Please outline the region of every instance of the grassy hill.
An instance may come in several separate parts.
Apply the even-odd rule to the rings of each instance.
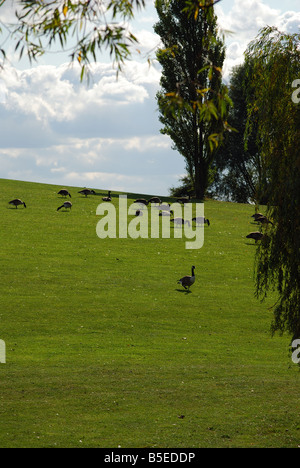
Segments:
[[[201,250],[185,250],[184,239],[99,239],[96,234],[97,221],[96,209],[101,200],[100,196],[82,197],[77,193],[80,188],[71,188],[73,208],[70,212],[56,210],[63,200],[56,194],[61,187],[4,180],[0,180],[1,242],[0,271],[0,338],[7,343],[6,364],[0,364],[0,447],[298,447],[300,434],[298,411],[300,376],[288,353],[289,337],[271,337],[269,332],[272,315],[270,309],[275,297],[262,304],[254,298],[253,269],[256,245],[244,237],[257,227],[251,222],[252,206],[212,201],[205,202],[205,214],[211,221],[210,227],[205,227],[205,243]],[[177,283],[178,278],[189,273],[192,264],[196,265],[196,281],[188,295]],[[12,198],[22,198],[28,206],[14,209],[7,204]],[[117,206],[119,198],[114,194],[113,204]]]

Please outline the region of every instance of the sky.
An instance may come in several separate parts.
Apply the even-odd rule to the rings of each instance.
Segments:
[[[46,183],[62,186],[75,186],[117,191],[167,196],[170,187],[179,185],[179,180],[185,173],[185,163],[183,157],[172,149],[172,140],[160,133],[161,126],[155,96],[159,89],[160,69],[155,62],[149,67],[147,55],[159,45],[159,38],[153,33],[153,25],[157,20],[153,1],[147,0],[145,9],[137,14],[130,27],[139,40],[139,53],[133,53],[132,59],[128,61],[118,79],[108,56],[104,55],[92,67],[90,84],[80,82],[79,66],[70,67],[68,53],[52,53],[44,55],[34,67],[26,60],[19,61],[14,51],[15,42],[4,33],[0,38],[0,49],[4,41],[8,59],[0,73],[0,178]],[[284,32],[292,33],[299,32],[300,24],[299,0],[223,0],[215,7],[220,29],[225,33],[227,50],[223,73],[224,82],[229,82],[230,74],[233,67],[243,62],[243,54],[249,42],[254,39],[261,27],[274,25]],[[9,21],[14,7],[13,0],[6,0],[0,11],[0,21]]]

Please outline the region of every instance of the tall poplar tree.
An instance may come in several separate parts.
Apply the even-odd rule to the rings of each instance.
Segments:
[[[225,56],[225,48],[222,40],[218,37],[217,20],[212,2],[191,13],[186,7],[186,0],[157,0],[156,5],[159,21],[154,28],[155,32],[160,36],[163,46],[158,50],[157,57],[162,67],[161,89],[156,96],[160,112],[159,120],[163,125],[161,132],[170,136],[174,144],[174,148],[185,158],[187,172],[193,183],[196,198],[203,199],[207,188],[210,183],[210,171],[216,148],[220,142],[226,124],[226,116],[228,107],[227,90],[222,83],[222,68]]]

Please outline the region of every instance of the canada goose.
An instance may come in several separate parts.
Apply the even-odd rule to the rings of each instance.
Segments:
[[[195,217],[191,219],[193,220],[191,221],[195,221],[196,223],[196,225],[199,225],[208,224],[206,225],[210,226],[210,221],[207,219],[203,217]]]
[[[93,190],[88,189],[84,189],[80,191],[77,193],[84,195],[85,195],[86,198],[89,195],[94,194],[95,196],[95,191]]]
[[[184,218],[176,217],[178,218],[174,218],[170,220],[170,221],[179,226],[180,225],[188,224],[189,228],[190,226],[190,221],[186,220],[182,219]]]
[[[262,224],[270,224],[274,225],[273,224],[266,216],[261,216],[257,218],[256,221],[261,223]]]
[[[180,203],[184,204],[185,203],[189,203],[191,198],[190,195],[187,197],[182,197],[177,199],[177,202]]]
[[[159,214],[159,216],[167,216],[171,217],[169,216],[173,215],[173,211],[171,209],[170,211],[162,210]]]
[[[102,200],[106,202],[110,202],[112,200],[111,197],[111,190],[110,192],[109,190],[108,195],[107,197],[103,197]]]
[[[26,207],[26,206],[25,202],[23,202],[19,199],[15,199],[11,201],[10,200],[9,204],[15,206],[17,210],[18,206],[23,205],[25,209]]]
[[[66,197],[69,196],[71,199],[71,195],[68,190],[64,189],[62,189],[58,192],[58,196],[59,195]]]
[[[156,209],[164,211],[170,211],[170,204],[160,204],[159,206],[155,206]]]
[[[262,239],[264,236],[261,232],[257,231],[255,232],[251,232],[248,236],[247,234],[246,238],[253,239],[255,240],[255,243],[257,243],[257,241]]]
[[[137,199],[133,202],[135,203],[139,203],[141,204],[148,205],[149,202],[145,199]]]
[[[149,203],[155,203],[160,204],[161,202],[160,198],[158,197],[153,197],[149,199],[148,202]]]
[[[260,213],[256,213],[254,214],[250,217],[254,218],[255,222],[259,217],[261,217],[264,215]]]
[[[178,284],[181,284],[184,288],[189,290],[190,287],[194,284],[195,280],[195,276],[194,269],[195,271],[195,266],[192,266],[192,273],[190,277],[189,275],[182,277],[179,281],[178,279]]]
[[[68,208],[71,210],[72,206],[72,203],[69,201],[65,201],[67,202],[63,202],[65,203],[56,210],[58,211],[63,208],[69,209]]]

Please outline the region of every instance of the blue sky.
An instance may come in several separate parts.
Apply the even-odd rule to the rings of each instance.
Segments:
[[[5,44],[9,59],[0,75],[0,178],[5,178],[66,185],[152,194],[167,195],[170,187],[178,184],[178,179],[186,172],[183,158],[171,148],[172,144],[168,137],[161,135],[155,96],[159,88],[160,70],[155,64],[149,68],[146,58],[147,53],[159,44],[159,39],[154,33],[152,27],[157,18],[153,2],[148,0],[146,9],[137,14],[130,27],[140,40],[141,55],[134,54],[117,81],[108,57],[104,56],[93,66],[91,86],[80,83],[78,66],[70,67],[67,54],[47,54],[33,67],[25,60],[18,62],[12,41]],[[222,30],[230,30],[231,34],[226,36],[227,54],[224,70],[224,80],[228,80],[231,68],[243,61],[243,53],[248,43],[255,38],[260,28],[266,25],[275,25],[285,32],[299,32],[300,22],[299,0],[223,0],[215,7]],[[12,1],[6,0],[4,6],[0,7],[0,20],[10,20]],[[0,45],[5,38],[5,34],[0,40]]]

